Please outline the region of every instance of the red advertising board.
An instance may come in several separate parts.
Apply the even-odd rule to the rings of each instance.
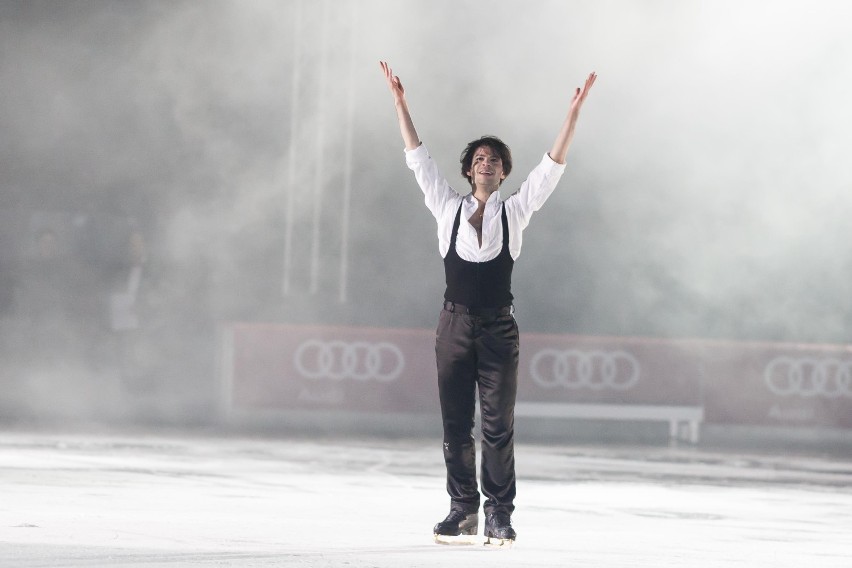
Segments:
[[[833,346],[601,337],[524,333],[521,338],[518,401],[533,403],[681,406],[703,407],[705,422],[719,424],[805,426],[852,428],[852,346]],[[228,326],[223,356],[226,404],[231,410],[327,410],[406,413],[438,412],[433,330],[239,323]]]
[[[702,356],[705,373],[703,380],[706,420],[711,423],[852,428],[852,347],[837,345],[813,345],[705,342],[702,346]]]
[[[435,383],[434,334],[421,330],[385,329],[354,327],[308,326],[261,324],[233,324],[225,331],[226,392],[232,410],[314,409],[360,411],[420,412],[437,409],[437,388]]]
[[[565,335],[523,334],[519,375],[519,400],[534,402],[548,402],[647,405],[678,405],[701,406],[700,361],[695,355],[693,347],[669,341],[628,338],[593,337]]]

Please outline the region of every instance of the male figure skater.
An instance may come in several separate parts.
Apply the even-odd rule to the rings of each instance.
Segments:
[[[436,352],[439,393],[443,424],[443,450],[447,473],[447,489],[450,499],[450,514],[433,528],[436,541],[451,540],[444,537],[478,534],[480,498],[476,476],[476,454],[473,433],[476,390],[478,386],[482,425],[481,478],[485,518],[484,537],[501,545],[517,536],[510,522],[516,493],[513,442],[519,351],[519,333],[513,314],[511,283],[513,263],[521,251],[522,233],[530,218],[551,194],[564,171],[566,157],[581,108],[597,76],[591,72],[582,88],[576,89],[565,119],[552,146],[516,192],[501,202],[499,188],[512,169],[511,150],[497,137],[487,136],[470,142],[461,155],[461,173],[471,186],[471,192],[464,196],[455,191],[441,173],[419,138],[410,115],[403,85],[386,62],[379,63],[393,97],[405,150],[406,161],[424,194],[426,205],[438,222],[439,251],[444,260],[447,287],[436,333]]]

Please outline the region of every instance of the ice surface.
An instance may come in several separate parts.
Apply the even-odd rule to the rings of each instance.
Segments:
[[[478,566],[711,567],[851,567],[852,558],[852,459],[714,453],[694,448],[640,448],[517,445],[519,491],[513,523],[520,537],[512,549],[434,545],[430,528],[448,512],[440,440],[320,440],[199,435],[84,435],[7,432],[0,435],[0,567],[95,566],[343,566],[351,567]]]

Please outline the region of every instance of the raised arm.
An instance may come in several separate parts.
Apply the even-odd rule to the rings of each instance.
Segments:
[[[565,163],[568,150],[574,135],[574,131],[580,110],[587,96],[597,77],[593,71],[587,78],[582,88],[577,88],[571,103],[568,114],[557,136],[549,153],[550,157],[556,162],[561,164]]]
[[[400,130],[405,146],[406,150],[413,150],[420,145],[420,141],[410,115],[403,87],[398,76],[394,76],[391,69],[387,63],[383,61],[380,64],[389,88],[393,97],[399,123]]]

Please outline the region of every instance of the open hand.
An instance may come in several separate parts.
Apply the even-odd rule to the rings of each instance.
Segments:
[[[387,62],[381,61],[379,62],[389,88],[396,101],[404,99],[404,88],[398,76],[394,76],[392,71]]]
[[[582,88],[578,87],[575,92],[574,96],[571,103],[571,112],[579,112],[579,110],[586,98],[597,77],[597,75],[593,72],[591,72],[585,82],[584,86]]]

